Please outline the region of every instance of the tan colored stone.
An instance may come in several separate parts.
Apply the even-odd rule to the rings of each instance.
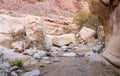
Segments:
[[[92,39],[92,37],[93,39],[96,33],[96,31],[86,27],[84,27],[80,30],[79,34],[82,39],[86,41],[88,41]]]
[[[53,44],[58,46],[69,45],[67,44],[72,44],[76,43],[75,34],[63,34],[65,35],[55,36],[53,39]]]
[[[46,48],[46,43],[44,42],[48,42],[45,40],[47,39],[45,35],[47,34],[43,32],[45,32],[44,25],[40,17],[33,16],[29,15],[17,16],[13,16],[0,14],[0,36],[1,36],[0,40],[0,44],[2,45],[6,45],[9,44],[4,41],[12,41],[8,43],[10,44],[8,45],[14,45],[10,48],[16,48],[21,50],[24,49],[33,48],[35,47],[39,49],[46,49],[47,47]],[[18,42],[19,40],[21,44],[19,45],[18,46]],[[23,45],[24,44],[26,45]]]

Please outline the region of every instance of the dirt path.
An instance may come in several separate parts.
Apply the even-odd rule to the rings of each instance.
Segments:
[[[117,76],[116,73],[109,68],[105,65],[101,63],[93,62],[89,62],[84,59],[80,58],[73,57],[69,58],[60,58],[61,60],[61,62],[54,63],[49,65],[48,66],[47,68],[43,69],[43,75],[41,76]]]

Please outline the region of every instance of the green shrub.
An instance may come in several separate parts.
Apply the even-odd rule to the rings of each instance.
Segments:
[[[97,26],[101,25],[101,23],[97,18],[97,17],[90,13],[85,11],[81,11],[81,12],[77,14],[74,18],[74,22],[75,22],[79,29],[79,30],[83,27],[88,27],[89,28],[96,29]]]
[[[11,66],[17,66],[22,67],[23,65],[23,61],[21,60],[15,60],[11,62],[10,61]]]
[[[43,65],[38,66],[41,68],[45,68],[47,66]]]
[[[22,71],[24,72],[22,73],[33,71],[31,70],[26,69]]]
[[[41,13],[37,12],[35,12],[34,15],[37,16],[42,16]]]

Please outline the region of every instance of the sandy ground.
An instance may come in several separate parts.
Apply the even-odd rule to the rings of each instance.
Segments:
[[[47,65],[47,67],[43,69],[42,70],[42,76],[118,76],[117,73],[116,73],[104,64],[96,62],[89,62],[83,58],[71,57],[61,57],[60,59],[62,60],[59,62],[54,63]]]

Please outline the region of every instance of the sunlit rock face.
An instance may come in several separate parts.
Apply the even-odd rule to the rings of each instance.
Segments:
[[[111,22],[112,28],[112,37],[111,37],[107,47],[106,48],[106,49],[103,55],[106,59],[108,59],[110,63],[111,63],[115,66],[119,68],[120,68],[120,21],[119,23],[120,16],[119,18],[120,14],[120,3],[113,13],[111,17],[110,24]]]
[[[33,16],[29,15],[19,16],[18,17],[12,16],[1,14],[0,15],[0,37],[1,35],[0,40],[0,44],[7,47],[12,48],[17,48],[19,50],[27,49],[35,47],[39,49],[44,49],[46,48],[45,37],[45,33],[42,33],[46,30],[43,30],[44,26],[43,28],[44,24],[42,22],[40,17]]]

